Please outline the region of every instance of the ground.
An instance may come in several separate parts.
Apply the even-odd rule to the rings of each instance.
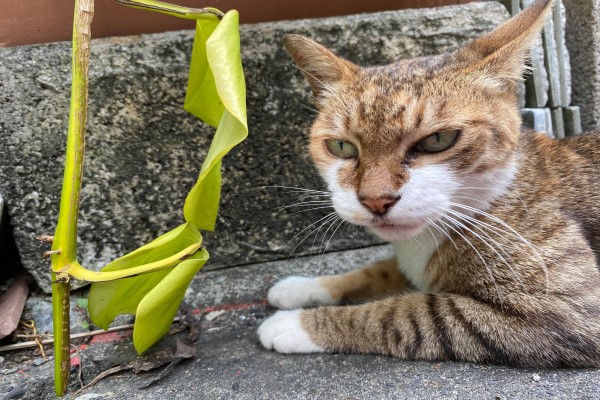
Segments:
[[[307,355],[284,355],[265,350],[258,341],[256,330],[264,318],[274,312],[265,302],[267,289],[276,281],[288,275],[308,275],[344,271],[387,256],[392,251],[387,245],[361,249],[199,273],[188,291],[182,313],[171,334],[150,350],[144,358],[138,359],[132,346],[130,331],[94,337],[86,342],[75,342],[79,350],[79,364],[74,360],[69,398],[81,400],[102,399],[378,399],[600,399],[599,370],[545,370],[509,368],[500,366],[447,362],[406,362],[383,356],[329,354]],[[0,395],[4,399],[53,399],[52,362],[43,363],[33,350],[0,354]],[[134,373],[130,368],[110,376],[74,395],[80,385],[78,377],[81,369],[81,381],[88,384],[96,375],[116,365],[148,369],[155,366],[151,371]],[[195,356],[167,367],[173,356],[177,341],[191,344],[196,352]],[[166,367],[171,369],[163,378],[145,389],[140,388],[155,379]]]

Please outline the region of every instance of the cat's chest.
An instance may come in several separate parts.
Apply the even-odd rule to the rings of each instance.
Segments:
[[[445,237],[440,234],[435,236],[434,232],[425,231],[413,238],[407,240],[392,242],[398,263],[398,268],[413,285],[417,290],[425,292],[436,292],[435,288],[430,286],[430,276],[427,268],[432,256],[444,242]]]

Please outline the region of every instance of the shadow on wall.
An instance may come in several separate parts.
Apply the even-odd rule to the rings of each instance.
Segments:
[[[0,255],[2,260],[0,263],[0,283],[11,277],[15,276],[18,271],[22,269],[22,265],[20,259],[17,247],[12,232],[12,226],[9,219],[7,207],[0,195]]]

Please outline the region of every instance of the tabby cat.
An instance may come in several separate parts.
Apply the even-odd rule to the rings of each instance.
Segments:
[[[541,367],[572,366],[600,366],[600,131],[557,141],[537,132],[521,132],[521,120],[516,98],[516,87],[523,74],[528,50],[539,36],[552,7],[552,0],[540,0],[487,35],[452,53],[403,61],[385,66],[362,68],[337,56],[316,42],[296,34],[285,37],[285,46],[309,82],[318,101],[319,113],[310,132],[309,151],[330,190],[334,208],[344,220],[364,227],[393,244],[397,257],[347,274],[311,278],[289,277],[276,284],[268,293],[269,303],[281,309],[259,326],[259,339],[265,347],[284,353],[339,352],[381,354],[416,360],[452,360]]]

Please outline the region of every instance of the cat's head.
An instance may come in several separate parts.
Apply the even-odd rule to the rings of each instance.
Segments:
[[[309,151],[331,192],[334,208],[346,221],[364,226],[386,240],[400,240],[414,236],[442,217],[451,218],[453,212],[472,214],[472,208],[484,210],[505,191],[515,175],[515,151],[519,138],[521,120],[516,101],[516,87],[523,74],[525,61],[529,49],[538,36],[552,7],[552,0],[538,0],[533,5],[492,32],[453,53],[404,61],[385,66],[362,68],[337,56],[316,42],[298,35],[289,35],[284,40],[287,49],[309,82],[318,101],[319,113],[311,129]]]

